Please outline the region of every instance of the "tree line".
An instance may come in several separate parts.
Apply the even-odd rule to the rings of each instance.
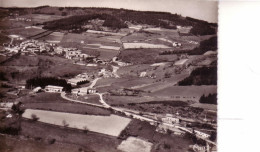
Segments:
[[[217,104],[217,95],[215,92],[214,94],[210,94],[207,96],[206,96],[203,94],[200,99],[199,102],[202,103],[213,104]]]
[[[53,77],[34,77],[36,78],[28,79],[26,82],[26,87],[27,89],[31,89],[35,87],[39,87],[43,88],[47,86],[48,85],[52,85],[59,86],[63,87],[63,91],[68,91],[70,92],[72,88],[71,84],[68,84],[65,79],[61,79]]]
[[[109,27],[113,29],[127,28],[127,26],[123,21],[119,19],[114,16],[106,14],[89,14],[87,15],[78,15],[65,18],[47,22],[44,22],[44,29],[53,30],[69,30],[82,29],[82,26],[87,24],[89,20],[95,19],[99,18],[97,19],[105,20],[103,26]]]
[[[202,68],[198,68],[192,71],[189,77],[186,78],[179,82],[178,81],[178,85],[182,86],[195,85],[217,85],[217,67],[200,67]]]

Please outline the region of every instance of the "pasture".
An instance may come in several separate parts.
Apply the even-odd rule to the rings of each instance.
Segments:
[[[40,139],[40,142],[37,143],[42,143],[43,141],[47,141],[51,139],[55,139],[57,141],[52,145],[48,145],[48,147],[52,147],[55,143],[62,145],[68,144],[68,148],[67,150],[65,146],[63,149],[55,150],[57,151],[53,150],[53,152],[62,151],[66,152],[79,151],[80,147],[83,151],[87,151],[108,152],[106,151],[113,152],[117,152],[119,151],[115,149],[120,143],[120,139],[119,141],[116,137],[89,131],[88,132],[76,129],[68,128],[61,127],[44,123],[38,122],[33,122],[26,120],[22,119],[21,124],[21,135],[32,138],[36,139]],[[74,147],[74,146],[78,148],[74,150],[70,148]],[[50,149],[45,149],[45,151],[44,152],[48,151]],[[47,131],[48,133],[45,132]]]
[[[49,35],[45,37],[38,39],[40,40],[44,40],[50,43],[60,43],[60,42],[62,39],[64,35],[64,33],[58,32],[54,32]]]
[[[86,128],[90,131],[96,132],[112,136],[119,136],[119,135],[124,128],[128,125],[131,120],[132,119],[121,117],[116,115],[104,116],[83,115],[78,114],[66,113],[58,112],[46,111],[40,110],[26,109],[22,116],[23,117],[29,119],[31,119],[32,114],[35,114],[39,119],[38,121],[50,124],[61,126],[65,126],[65,125],[70,128],[80,129],[81,130],[85,130]]]
[[[8,29],[8,33],[11,34],[19,35],[25,37],[27,37],[35,35],[45,31],[44,29],[34,28],[18,28],[9,30]]]
[[[191,100],[198,101],[199,99],[203,94],[206,95],[214,93],[218,92],[217,91],[217,86],[170,86],[163,89],[153,92],[154,93],[150,96],[166,96],[178,99],[178,98],[184,100]]]

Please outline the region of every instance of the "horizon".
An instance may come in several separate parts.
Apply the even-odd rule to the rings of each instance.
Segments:
[[[69,7],[92,8],[101,8],[122,9],[138,11],[167,12],[173,14],[178,14],[184,17],[191,17],[197,19],[206,21],[210,23],[218,23],[218,2],[214,1],[202,0],[151,0],[136,0],[123,0],[125,1],[119,0],[98,0],[94,1],[86,0],[75,0],[72,2],[68,0],[64,1],[60,0],[43,0],[39,1],[33,0],[0,0],[0,6],[4,8],[10,8],[14,7],[19,8],[33,8],[42,6],[59,7]]]

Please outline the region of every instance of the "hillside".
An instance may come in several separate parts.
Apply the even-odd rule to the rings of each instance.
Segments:
[[[123,9],[101,8],[90,8],[68,7],[57,7],[41,6],[43,7],[31,8],[9,8],[9,13],[19,13],[19,15],[32,14],[43,14],[57,16],[62,16],[62,19],[55,20],[46,22],[43,23],[45,29],[54,30],[73,30],[78,29],[80,31],[85,29],[81,27],[85,25],[91,20],[96,19],[104,20],[103,26],[108,27],[112,29],[119,29],[127,27],[127,22],[135,25],[138,24],[151,25],[155,27],[162,27],[168,29],[176,29],[176,26],[192,26],[191,34],[196,35],[211,35],[216,33],[217,24],[211,23],[204,21],[187,17],[183,17],[177,14],[173,14],[166,12],[140,11],[129,10]],[[74,23],[77,22],[77,24]]]

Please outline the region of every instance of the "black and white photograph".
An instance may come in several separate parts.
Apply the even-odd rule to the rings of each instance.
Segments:
[[[209,0],[63,0],[0,0],[0,152],[217,152],[218,126],[218,2]]]

